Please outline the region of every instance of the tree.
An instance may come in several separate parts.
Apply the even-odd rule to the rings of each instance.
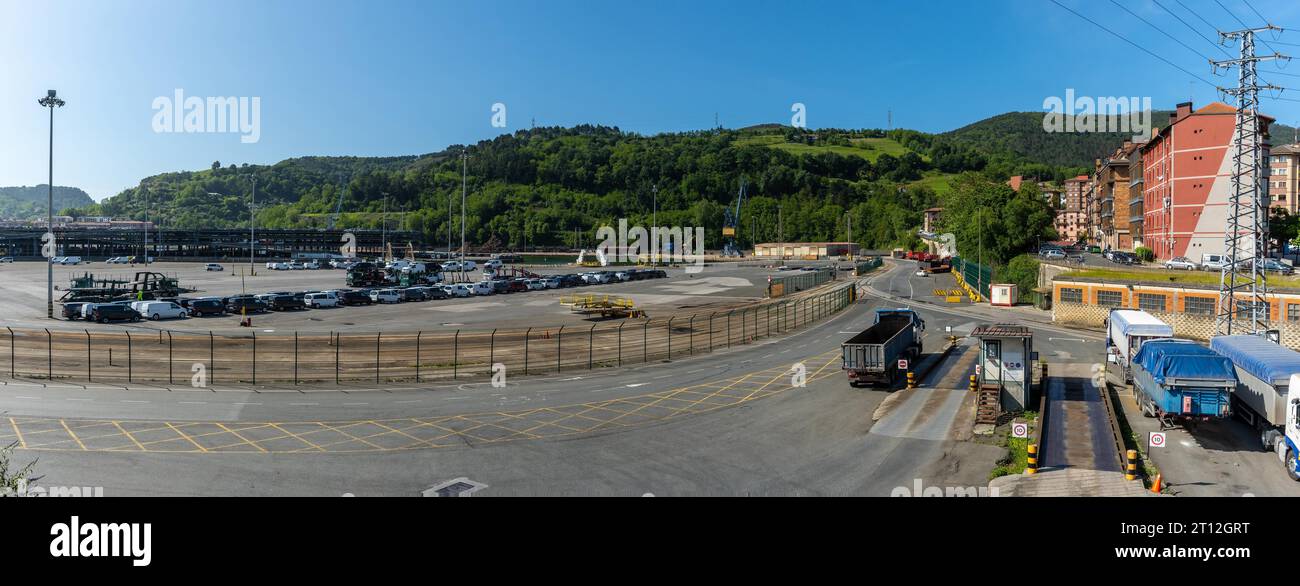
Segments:
[[[215,172],[216,171],[217,171],[221,168],[221,164],[220,161],[214,161],[211,166],[211,170]]]

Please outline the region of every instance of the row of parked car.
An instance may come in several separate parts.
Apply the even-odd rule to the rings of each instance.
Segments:
[[[1188,270],[1221,271],[1229,264],[1226,255],[1210,254],[1204,254],[1200,263],[1183,256],[1173,258],[1164,262],[1163,266],[1167,269],[1176,270]],[[1261,261],[1260,270],[1286,275],[1290,275],[1294,273],[1293,267],[1276,259],[1270,258]],[[1244,260],[1245,266],[1249,267],[1252,261]]]
[[[142,319],[157,320],[232,314],[241,315],[271,311],[289,311],[363,305],[386,304],[501,294],[622,282],[667,277],[666,271],[654,269],[631,269],[622,271],[598,271],[533,278],[504,278],[465,283],[403,287],[290,292],[286,291],[218,297],[184,298],[103,303],[64,303],[62,312],[65,319],[93,321],[101,323],[124,321],[135,322]]]

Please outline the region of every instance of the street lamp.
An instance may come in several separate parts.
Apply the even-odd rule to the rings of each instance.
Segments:
[[[465,232],[466,210],[467,178],[467,167],[468,151],[462,151],[462,202],[461,209],[462,213],[461,224],[460,269],[462,276],[462,280],[464,280],[465,266]]]
[[[653,247],[651,256],[652,266],[657,266],[657,262],[661,245],[658,236],[657,213],[657,184],[652,185],[652,217],[651,238]]]
[[[54,108],[65,106],[65,101],[58,98],[56,90],[47,90],[47,96],[37,101],[41,106],[49,109],[50,114],[49,131],[49,181],[47,187],[47,232],[49,236],[49,244],[52,248],[55,244],[53,237],[53,197],[52,193],[53,183],[53,132]],[[53,272],[51,258],[47,255],[47,317],[53,319],[54,315],[53,308]],[[51,250],[51,256],[55,252]]]

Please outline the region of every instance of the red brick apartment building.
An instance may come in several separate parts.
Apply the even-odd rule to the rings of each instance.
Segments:
[[[1222,254],[1224,247],[1224,232],[1231,181],[1232,159],[1229,149],[1234,135],[1236,108],[1216,101],[1195,111],[1191,102],[1179,103],[1175,112],[1170,115],[1170,123],[1141,149],[1143,164],[1143,241],[1160,259],[1183,256],[1199,262],[1204,254]],[[1273,118],[1260,115],[1260,129],[1265,159],[1258,162],[1262,167],[1268,156],[1269,146],[1268,130]]]
[[[1061,208],[1057,213],[1055,223],[1055,228],[1060,240],[1072,242],[1077,242],[1086,232],[1087,215],[1084,209],[1084,193],[1089,176],[1083,175],[1065,180],[1063,200]]]

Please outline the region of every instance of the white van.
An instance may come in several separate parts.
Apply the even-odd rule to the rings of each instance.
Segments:
[[[371,292],[370,296],[373,302],[378,303],[398,303],[401,301],[401,297],[398,292],[392,289],[384,289],[382,290],[376,290]]]
[[[472,284],[471,289],[472,294],[477,295],[492,295],[495,291],[494,287],[491,281],[480,281]]]
[[[451,297],[468,297],[473,293],[467,284],[460,284],[447,285],[443,287]]]
[[[59,264],[66,265],[78,265],[82,263],[81,257],[77,256],[69,256],[67,257],[63,257],[59,260]]]
[[[1227,255],[1206,253],[1202,255],[1200,265],[1201,269],[1207,271],[1219,271],[1223,269],[1227,262]]]
[[[132,309],[134,309],[144,317],[151,320],[182,318],[188,316],[188,311],[182,307],[173,302],[159,301],[139,301],[131,304]]]
[[[312,293],[304,296],[304,302],[308,307],[315,308],[336,307],[339,303],[338,297],[333,293],[327,291],[322,293]]]

